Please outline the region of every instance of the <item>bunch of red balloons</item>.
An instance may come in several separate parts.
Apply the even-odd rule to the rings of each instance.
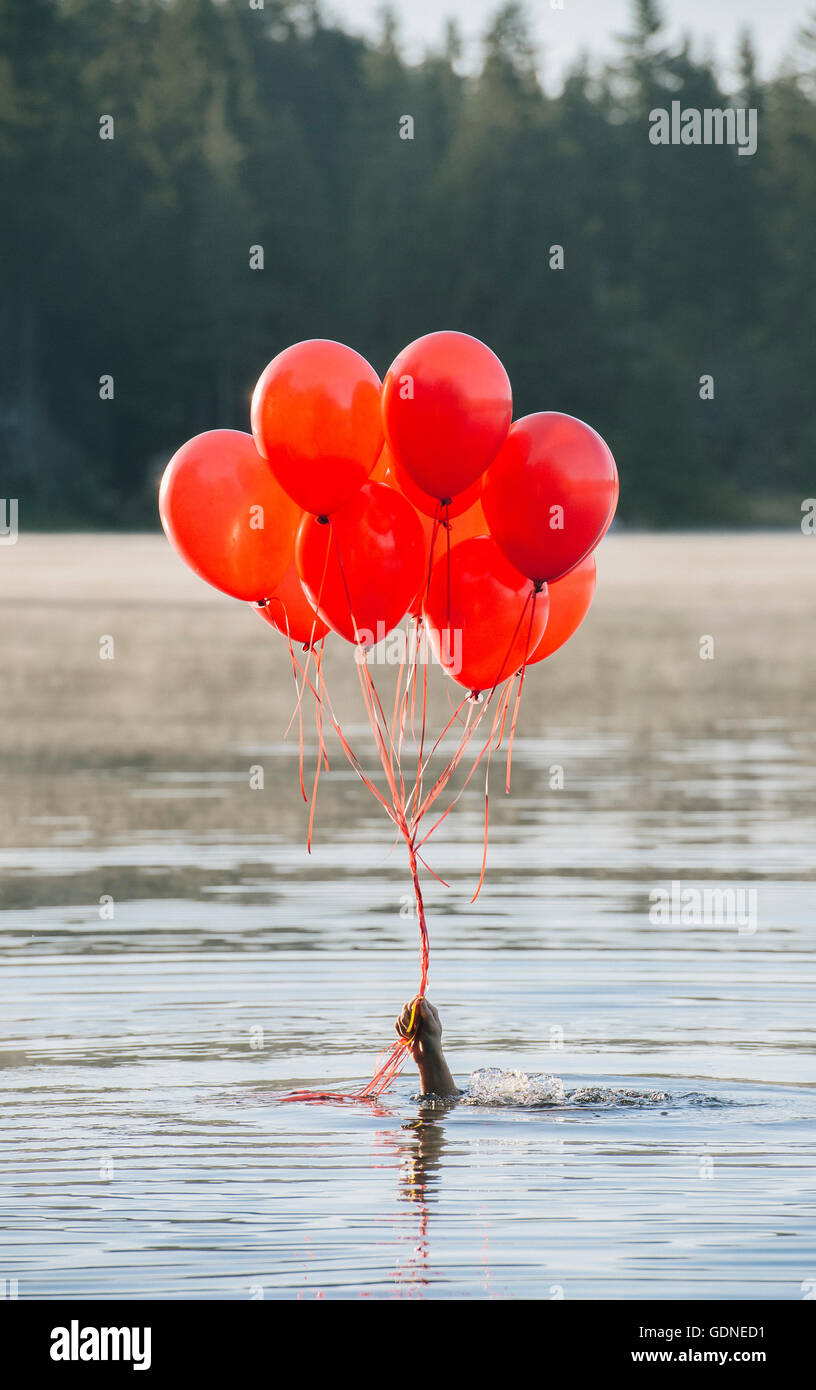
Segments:
[[[267,365],[253,393],[250,434],[220,429],[195,436],[173,456],[162,479],[159,507],[164,530],[179,554],[198,575],[225,593],[256,605],[262,617],[291,640],[311,647],[333,633],[367,648],[391,632],[407,614],[424,622],[434,653],[450,676],[471,693],[489,691],[522,668],[550,656],[574,633],[590,607],[595,585],[594,550],[612,520],[618,496],[617,470],[609,447],[589,425],[557,411],[532,414],[512,423],[512,393],[505,367],[484,343],[464,333],[445,331],[422,336],[400,352],[381,383],[373,368],[353,349],[330,340],[307,340],[283,350]]]

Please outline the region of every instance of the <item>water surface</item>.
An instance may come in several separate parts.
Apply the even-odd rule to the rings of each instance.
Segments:
[[[137,835],[94,827],[82,810],[30,817],[28,843],[1,853],[0,866],[14,906],[1,912],[4,1112],[0,1147],[0,1277],[16,1280],[20,1297],[274,1297],[801,1298],[816,1279],[816,1191],[813,955],[816,739],[777,720],[724,723],[705,737],[650,739],[578,730],[517,741],[512,799],[496,798],[486,885],[471,905],[480,860],[482,791],[474,785],[436,836],[430,860],[452,887],[427,886],[432,949],[431,997],[442,1012],[449,1061],[462,1086],[479,1067],[550,1074],[564,1087],[528,1106],[511,1097],[442,1109],[420,1104],[409,1072],[379,1104],[280,1104],[292,1087],[347,1088],[366,1079],[417,979],[416,933],[403,854],[354,776],[338,769],[323,788],[325,811],[311,858],[297,817],[248,831],[234,813],[249,758],[276,766],[274,795],[295,802],[295,763],[289,745],[234,747],[236,771],[101,769],[81,774],[87,797],[112,796],[163,812]],[[672,882],[757,889],[755,924],[656,924],[649,919],[650,892]],[[214,803],[203,828],[184,829],[203,800]],[[116,900],[113,920],[99,913],[105,890]],[[565,768],[564,789],[551,788],[553,766]]]

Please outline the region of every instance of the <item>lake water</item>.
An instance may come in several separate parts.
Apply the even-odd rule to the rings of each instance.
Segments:
[[[772,720],[717,728],[707,737],[640,740],[577,730],[516,743],[512,798],[497,797],[485,887],[471,906],[481,851],[481,790],[470,790],[435,838],[430,861],[452,887],[428,886],[432,998],[442,1013],[448,1059],[461,1085],[476,1068],[554,1075],[553,1104],[489,1103],[434,1109],[417,1102],[415,1072],[376,1104],[280,1104],[291,1087],[347,1088],[365,1080],[418,976],[405,855],[350,772],[333,773],[320,792],[330,808],[342,793],[343,814],[328,814],[309,858],[300,828],[283,835],[162,828],[140,836],[90,833],[82,815],[31,818],[30,847],[0,855],[11,883],[35,876],[46,886],[35,905],[1,912],[4,1107],[0,1149],[0,1279],[15,1280],[19,1297],[302,1297],[799,1298],[816,1293],[816,1072],[814,1068],[814,736]],[[650,922],[650,893],[672,882],[757,890],[747,924]],[[122,797],[171,804],[180,826],[192,801],[220,798],[230,826],[230,774],[111,770]],[[138,888],[104,921],[96,904],[59,906],[60,885],[99,869]],[[293,750],[277,746],[235,751],[279,760],[282,795],[296,796]],[[199,888],[174,898],[161,890],[167,870],[203,874]],[[564,789],[550,788],[554,765],[566,768]]]

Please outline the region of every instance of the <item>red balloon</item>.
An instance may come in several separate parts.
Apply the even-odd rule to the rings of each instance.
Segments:
[[[423,556],[422,524],[408,501],[385,483],[366,483],[356,496],[325,523],[312,516],[302,519],[295,545],[295,561],[306,595],[327,624],[350,642],[355,643],[355,620],[360,644],[367,647],[383,639],[402,619],[421,583]]]
[[[424,554],[421,584],[409,607],[410,615],[419,619],[431,568],[431,546],[433,541],[434,559],[450,546],[474,535],[488,535],[489,531],[481,503],[481,487],[478,481],[455,499],[442,517],[435,519],[439,501],[422,492],[408,477],[385,444],[369,481],[383,482],[411,501],[422,527],[424,538]],[[422,505],[417,505],[415,498],[422,498]]]
[[[258,600],[272,592],[287,568],[300,511],[274,479],[265,460],[260,457],[250,434],[231,430],[217,430],[197,435],[179,449],[168,464],[159,489],[159,510],[163,528],[172,545],[194,572],[216,588],[240,600]]]
[[[389,476],[389,467],[393,462],[393,457],[388,450],[387,446],[384,444],[374,468],[369,476],[368,481],[373,482],[383,482],[395,486],[393,476]]]
[[[457,544],[462,540],[477,536],[486,536],[490,534],[480,495],[469,509],[460,515],[451,518],[447,528],[451,538],[451,545]]]
[[[512,417],[512,394],[509,379],[501,362],[484,343],[466,334],[444,330],[421,337],[402,350],[393,362],[385,378],[382,394],[383,423],[389,448],[418,487],[435,499],[452,499],[477,480],[496,455],[508,433]]]
[[[536,594],[532,583],[512,566],[491,537],[477,536],[461,541],[435,563],[431,576],[430,588],[423,608],[433,652],[449,675],[471,692],[488,691],[517,670],[542,639],[547,623],[549,600],[546,587]]]
[[[484,536],[490,534],[479,496],[476,501],[464,512],[451,518],[446,524],[437,524],[435,529],[433,520],[421,511],[417,513],[423,529],[425,544],[421,586],[410,606],[411,616],[420,617],[431,570],[431,547],[433,542],[433,558],[434,562],[460,541],[479,535]]]
[[[528,660],[528,666],[537,663],[554,653],[572,636],[582,623],[590,607],[596,589],[596,565],[594,553],[591,553],[567,574],[560,579],[547,585],[550,603],[548,623],[540,642]]]
[[[298,343],[282,351],[268,364],[255,387],[251,410],[252,431],[258,448],[286,492],[304,509],[318,515],[331,515],[359,490],[376,464],[383,443],[379,378],[367,361],[349,347],[330,340],[317,339]]]
[[[617,501],[618,481],[614,458],[604,440],[591,427],[569,415],[547,412],[527,416],[513,425],[502,448],[483,479],[482,500],[490,531],[510,561],[524,574],[536,581],[553,581],[566,574],[593,549],[611,522]]]
[[[414,481],[403,465],[385,444],[371,479],[386,481],[405,496],[423,517],[443,520],[457,517],[481,501],[481,486],[479,478],[463,491],[455,495],[447,505],[443,506],[439,499],[423,491]]]
[[[326,635],[329,630],[310,603],[304,591],[292,556],[289,566],[274,591],[266,600],[263,606],[254,605],[255,610],[262,619],[285,636],[289,636],[293,642],[302,643],[305,649],[318,644]]]

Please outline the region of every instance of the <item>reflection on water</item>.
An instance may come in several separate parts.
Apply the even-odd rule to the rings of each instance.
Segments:
[[[636,746],[621,737],[519,739],[511,800],[495,797],[487,885],[471,906],[481,849],[481,791],[469,791],[435,838],[433,863],[453,884],[428,888],[432,954],[431,996],[442,1012],[450,1066],[469,1094],[453,1106],[419,1102],[409,1073],[377,1104],[276,1105],[276,1097],[293,1087],[345,1088],[366,1078],[417,978],[415,923],[404,913],[405,865],[365,794],[345,775],[326,779],[319,841],[307,858],[298,820],[275,820],[276,836],[245,820],[244,781],[233,773],[100,771],[97,794],[139,803],[143,829],[138,837],[74,812],[31,816],[27,845],[0,854],[10,906],[1,913],[4,1122],[0,1143],[0,1278],[17,1278],[21,1296],[296,1297],[799,1297],[815,1275],[813,958],[814,739],[768,721],[699,739]],[[673,882],[757,887],[756,927],[706,921],[657,925],[649,920],[650,892]],[[266,765],[293,802],[296,772],[288,755]],[[564,790],[550,789],[553,765],[564,768]]]

